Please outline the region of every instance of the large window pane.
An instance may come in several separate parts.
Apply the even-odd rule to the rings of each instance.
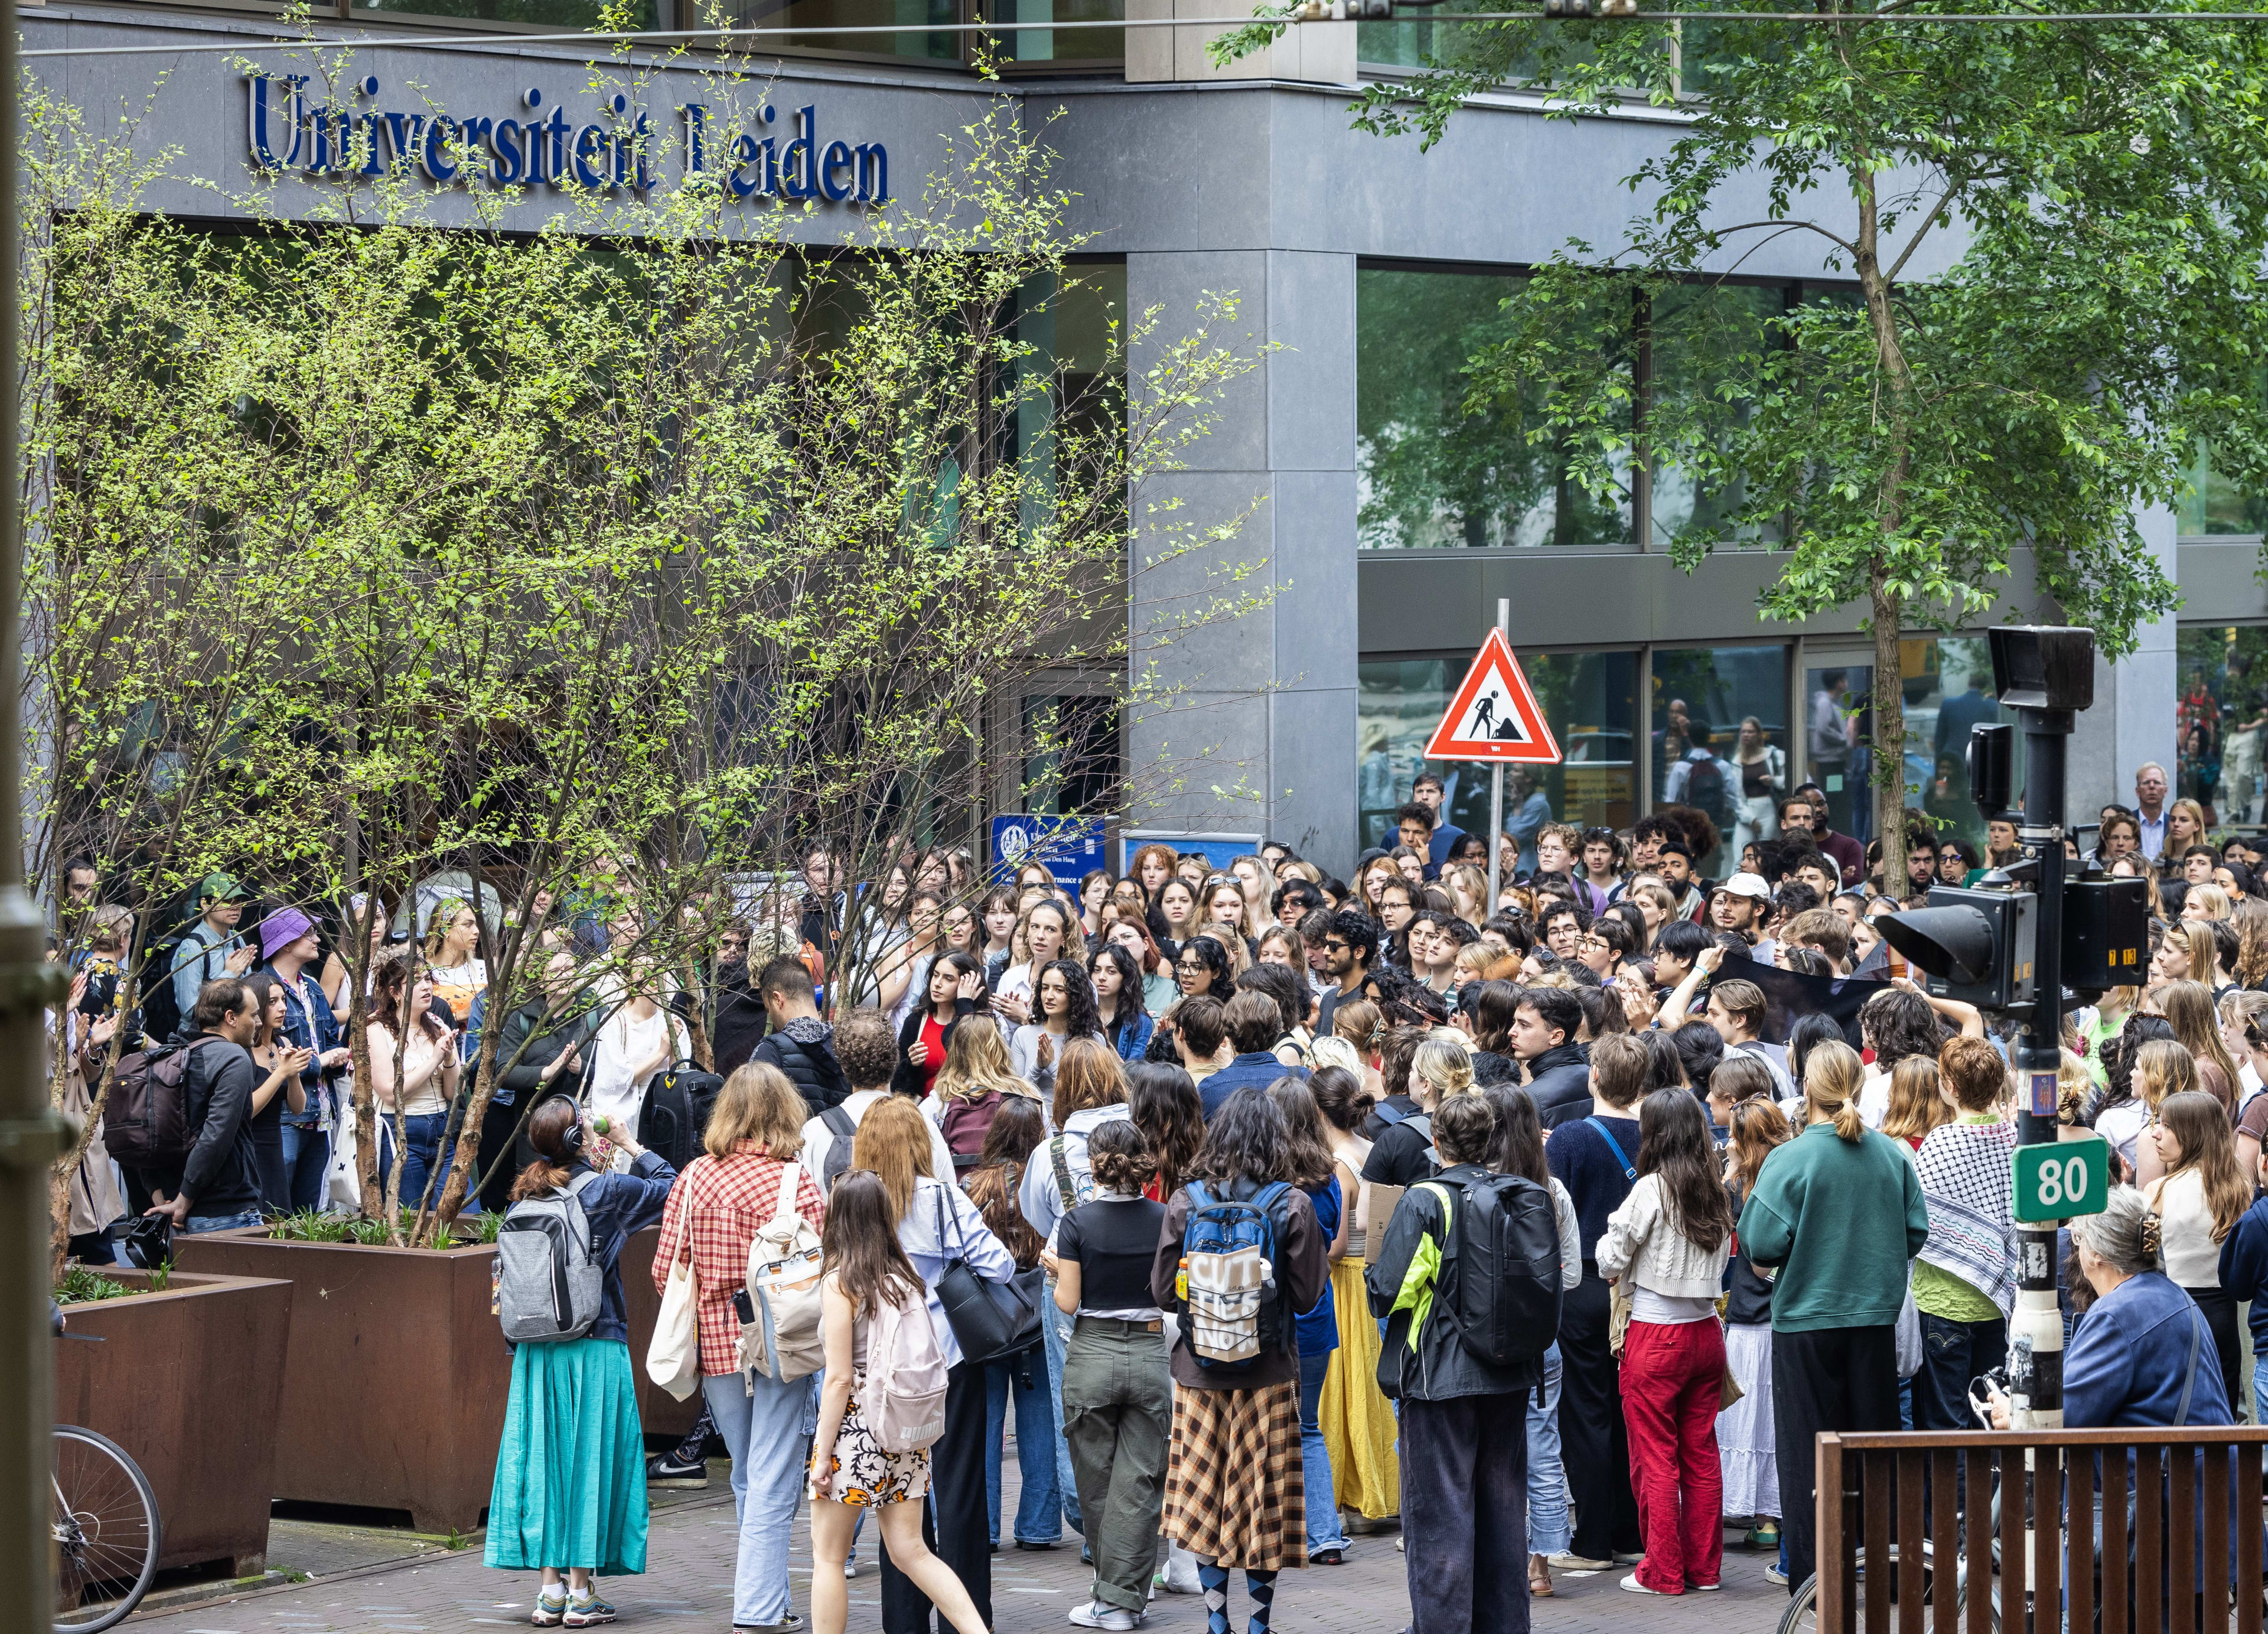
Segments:
[[[1766,324],[1784,309],[1786,298],[1779,287],[1697,283],[1674,287],[1653,298],[1649,322],[1646,382],[1650,423],[1663,423],[1663,414],[1693,404],[1712,405],[1724,413],[1728,379],[1749,379],[1771,336]],[[1740,482],[1716,487],[1678,463],[1674,452],[1653,457],[1648,506],[1651,548],[1668,548],[1678,530],[1696,526],[1725,539],[1734,531],[1717,525],[1743,502]],[[1777,526],[1744,531],[1740,543],[1764,548],[1778,544],[1783,530]],[[1729,411],[1745,420],[1746,391]]]
[[[1565,759],[1562,765],[1540,769],[1535,784],[1554,821],[1627,828],[1636,816],[1637,651],[1522,654],[1518,657]],[[1393,810],[1409,799],[1416,775],[1428,769],[1444,777],[1450,821],[1470,833],[1488,831],[1490,769],[1464,762],[1426,762],[1419,755],[1470,664],[1469,653],[1393,660],[1365,660],[1359,667],[1358,766],[1360,835],[1366,846],[1390,843]],[[1518,778],[1508,768],[1505,806],[1507,827],[1512,827],[1522,803]],[[1533,865],[1532,850],[1523,852],[1523,866]]]
[[[1055,63],[1069,68],[1123,60],[1125,33],[1123,27],[1099,26],[1006,32],[997,38],[1001,56],[1026,64]],[[1002,23],[1123,23],[1124,0],[994,0],[986,15]]]
[[[1793,763],[1788,724],[1787,651],[1782,645],[1754,645],[1688,649],[1656,648],[1652,658],[1651,752],[1654,805],[1690,805],[1707,813],[1727,842],[1714,857],[1697,859],[1697,871],[1714,878],[1733,871],[1747,842],[1778,835],[1776,799],[1792,785]]]
[[[2268,497],[2244,493],[2213,467],[2210,445],[2201,441],[2196,447],[2188,474],[2189,486],[2179,501],[2177,528],[2183,535],[2260,535],[2268,533]]]
[[[2264,819],[2264,746],[2268,746],[2268,626],[2183,627],[2178,637],[2180,685],[2176,713],[2178,762],[2175,793],[2204,805],[2209,824],[2259,824]]]
[[[1550,443],[1531,446],[1507,415],[1467,415],[1467,362],[1506,336],[1510,322],[1501,305],[1521,287],[1518,276],[1365,269],[1358,280],[1358,447],[1359,542],[1366,548],[1625,546],[1635,541],[1627,471],[1618,491],[1597,499],[1569,479],[1566,460]],[[1631,336],[1627,329],[1598,336],[1598,344],[1627,353]]]

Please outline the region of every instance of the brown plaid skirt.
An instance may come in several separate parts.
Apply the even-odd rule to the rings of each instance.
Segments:
[[[1164,1524],[1167,1535],[1193,1552],[1238,1570],[1272,1571],[1307,1564],[1303,1471],[1296,1380],[1250,1389],[1206,1389],[1176,1387],[1170,1457],[1165,1491]]]

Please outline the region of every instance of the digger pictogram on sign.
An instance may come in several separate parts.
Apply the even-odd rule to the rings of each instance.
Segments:
[[[1530,687],[1500,630],[1491,630],[1424,751],[1424,759],[1557,763],[1562,756]]]

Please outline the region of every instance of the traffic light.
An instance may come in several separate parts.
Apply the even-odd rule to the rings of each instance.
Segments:
[[[1966,754],[1971,792],[1985,818],[2015,820],[2026,850],[2023,859],[1990,872],[1973,887],[1932,887],[1927,908],[1889,916],[1879,927],[1890,946],[1926,975],[1928,992],[2000,1012],[2041,1008],[2043,1017],[2060,1012],[2066,991],[2084,995],[2139,982],[2145,973],[2148,924],[2146,887],[2143,880],[2064,877],[2063,740],[2071,732],[2074,715],[2092,705],[2094,652],[2091,631],[2068,628],[1999,627],[1988,631],[1998,700],[2024,718],[2028,739],[2028,776],[2047,780],[2049,799],[2019,815],[2012,783],[2014,728],[1999,723],[1974,725]]]

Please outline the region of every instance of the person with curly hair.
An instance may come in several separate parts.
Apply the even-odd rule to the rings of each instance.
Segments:
[[[1015,1071],[1044,1097],[1052,1091],[1055,1071],[1064,1044],[1073,1039],[1102,1036],[1093,985],[1080,958],[1066,957],[1049,961],[1036,971],[1034,985],[1035,1019],[1016,1029],[1010,1044],[1011,1063]]]

